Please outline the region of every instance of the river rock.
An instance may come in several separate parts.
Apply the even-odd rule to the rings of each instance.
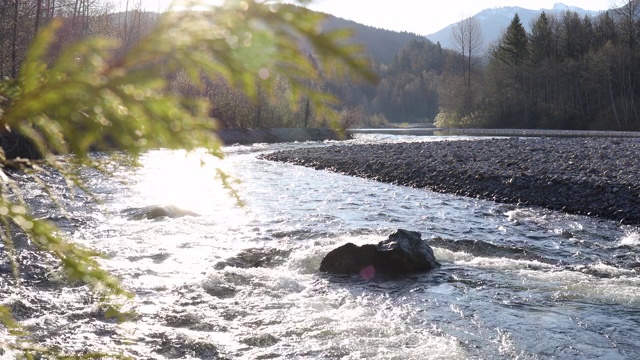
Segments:
[[[157,219],[165,217],[174,218],[185,216],[197,216],[198,214],[189,210],[183,209],[173,205],[152,205],[140,208],[129,208],[122,211],[126,216],[127,214],[129,220]]]
[[[387,240],[382,241],[377,245],[380,269],[387,273],[408,273],[426,271],[439,267],[440,265],[436,260],[432,249],[421,237],[419,232],[398,229],[397,231],[389,236]]]
[[[323,259],[320,266],[320,271],[335,274],[358,274],[368,267],[377,265],[377,255],[378,251],[376,245],[370,244],[359,246],[352,243],[348,243],[329,252]]]
[[[358,246],[352,243],[348,243],[333,250],[324,257],[320,266],[320,271],[335,274],[345,274],[349,275],[358,274],[365,278],[373,278],[376,274],[401,275],[431,270],[441,265],[436,261],[433,251],[425,241],[421,239],[421,233],[399,229],[384,240],[375,245],[369,244]]]
[[[215,264],[214,268],[218,270],[228,267],[247,268],[256,268],[260,267],[271,268],[281,265],[286,261],[292,250],[285,249],[267,248],[251,248],[243,251],[233,257]]]
[[[18,133],[9,131],[2,131],[0,134],[0,148],[2,148],[5,153],[6,159],[14,159],[18,158],[34,160],[42,159],[42,156],[35,145],[26,137]]]

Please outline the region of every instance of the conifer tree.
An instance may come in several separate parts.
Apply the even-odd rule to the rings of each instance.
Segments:
[[[529,58],[528,43],[528,37],[526,31],[523,26],[517,13],[515,14],[502,39],[499,49],[499,55],[502,61],[513,66],[517,67],[524,64],[524,62]]]
[[[544,11],[541,14],[533,24],[531,28],[531,33],[529,37],[530,49],[530,55],[531,59],[534,64],[540,64],[547,63],[551,60],[553,47],[553,35],[549,20]]]

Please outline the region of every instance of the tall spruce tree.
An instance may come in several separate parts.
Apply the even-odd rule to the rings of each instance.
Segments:
[[[517,67],[523,64],[529,58],[528,43],[528,37],[526,32],[517,13],[514,16],[503,37],[499,49],[499,53],[500,59],[506,63]]]
[[[553,32],[549,20],[544,11],[543,11],[538,18],[533,24],[531,29],[531,33],[529,37],[530,51],[530,58],[534,64],[538,64],[547,63],[551,60],[553,52]]]

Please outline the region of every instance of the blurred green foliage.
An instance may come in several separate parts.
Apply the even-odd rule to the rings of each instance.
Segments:
[[[0,218],[3,255],[10,260],[17,280],[20,265],[16,259],[13,238],[16,232],[24,233],[37,248],[50,252],[56,256],[69,280],[90,284],[104,297],[130,295],[115,278],[101,268],[94,251],[70,242],[54,223],[33,217],[28,205],[23,198],[21,185],[8,174],[9,167],[24,172],[47,189],[51,201],[58,203],[56,191],[45,184],[41,176],[46,171],[60,172],[67,181],[68,189],[87,191],[79,176],[80,169],[90,167],[102,170],[100,160],[91,156],[92,151],[115,149],[125,152],[133,162],[146,150],[154,148],[184,149],[190,151],[201,148],[218,157],[223,157],[221,143],[215,134],[216,121],[210,117],[209,105],[205,99],[187,98],[168,91],[167,80],[185,72],[193,83],[199,84],[204,77],[221,77],[251,98],[257,97],[258,89],[272,95],[278,78],[288,79],[291,89],[289,103],[292,107],[309,99],[315,112],[331,123],[337,116],[330,105],[336,101],[332,96],[308,86],[308,82],[328,74],[356,79],[373,80],[375,76],[358,48],[345,44],[349,33],[339,30],[320,32],[322,16],[299,6],[268,4],[252,0],[227,0],[221,7],[209,8],[202,4],[195,10],[170,11],[162,15],[155,29],[125,54],[118,53],[119,43],[113,39],[96,37],[84,39],[54,54],[52,47],[63,21],[55,20],[35,37],[17,77],[0,81],[0,124],[5,132],[19,133],[35,146],[42,156],[41,160],[9,159],[0,150]],[[15,336],[15,341],[0,341],[1,348],[21,349],[28,358],[34,353],[46,354],[46,349],[35,349],[20,340],[24,335],[6,307],[0,307],[0,323]],[[312,58],[303,49],[303,45],[312,51]]]

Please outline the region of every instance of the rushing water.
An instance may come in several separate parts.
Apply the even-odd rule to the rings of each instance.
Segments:
[[[502,204],[395,186],[333,173],[255,159],[259,153],[303,146],[325,146],[321,143],[228,147],[226,159],[201,168],[199,156],[167,151],[152,151],[142,157],[142,168],[114,167],[114,175],[87,174],[90,186],[105,202],[97,205],[84,196],[63,199],[70,207],[69,218],[60,217],[54,208],[43,204],[44,194],[35,186],[27,193],[41,215],[56,220],[75,241],[105,252],[104,266],[122,279],[124,285],[137,296],[126,306],[136,313],[135,320],[119,324],[105,318],[96,301],[84,286],[62,286],[52,274],[29,264],[23,271],[33,271],[35,280],[17,289],[0,284],[1,303],[12,306],[17,318],[31,331],[36,342],[76,353],[100,351],[141,358],[340,359],[513,359],[635,359],[640,358],[640,229],[611,222],[539,209]],[[322,256],[342,243],[377,243],[399,228],[418,231],[431,242],[442,269],[401,279],[336,278],[317,273]],[[128,220],[122,210],[156,204],[173,204],[196,212],[201,215],[157,220]],[[277,259],[265,259],[266,266],[249,267],[223,266],[224,261],[248,249],[272,250]],[[233,185],[246,205],[241,208],[215,178],[215,166],[241,181]],[[438,137],[364,135],[351,142],[443,140]]]

